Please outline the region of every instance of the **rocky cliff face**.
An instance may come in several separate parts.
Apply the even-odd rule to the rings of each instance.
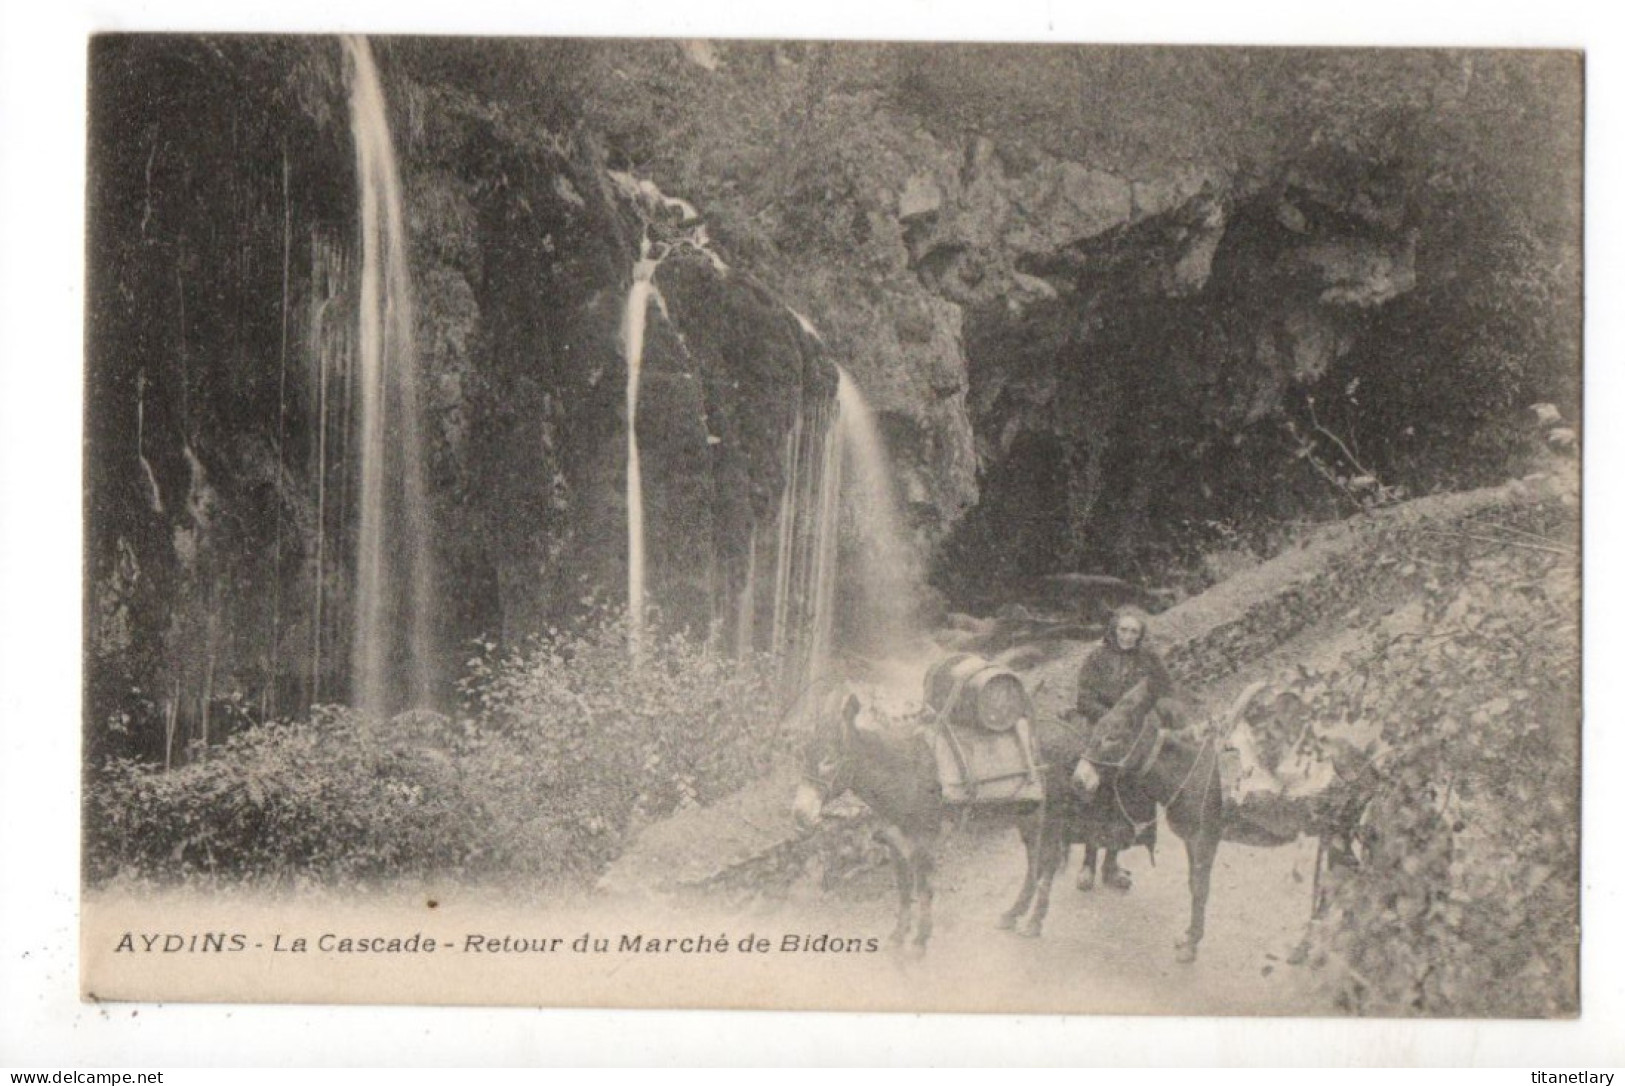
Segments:
[[[814,318],[881,409],[921,549],[936,557],[937,583],[965,606],[989,606],[1016,583],[1044,573],[1088,569],[1147,576],[1176,549],[1166,535],[1192,521],[1232,522],[1261,509],[1289,515],[1328,509],[1338,500],[1316,476],[1281,479],[1283,405],[1329,379],[1382,310],[1415,289],[1417,230],[1403,201],[1362,175],[1323,177],[1276,164],[1265,172],[1216,155],[1195,163],[1176,154],[1140,165],[1141,175],[1086,165],[999,135],[932,132],[878,91],[859,88],[823,103],[842,145],[792,188],[802,205],[772,237],[768,271]]]
[[[1576,69],[1565,58],[1433,53],[1343,54],[1145,49],[1004,49],[963,46],[839,47],[712,43],[702,63],[672,44],[649,43],[587,58],[594,86],[628,80],[658,97],[648,115],[610,90],[589,110],[609,138],[712,206],[718,227],[814,320],[881,409],[921,547],[933,556],[936,583],[962,605],[989,606],[1035,574],[1083,570],[1155,579],[1170,562],[1280,520],[1347,512],[1364,500],[1347,483],[1420,489],[1503,479],[1517,447],[1515,417],[1535,398],[1575,405],[1578,295],[1567,267],[1577,235]],[[681,118],[682,151],[645,129],[650,117]],[[1539,149],[1508,134],[1539,129],[1556,141]]]
[[[88,396],[91,725],[100,747],[174,759],[248,720],[347,697],[358,462],[353,440],[356,200],[341,55],[333,42],[107,39],[96,48],[91,216],[93,274]],[[652,596],[671,623],[724,637],[734,631],[755,536],[770,537],[785,481],[785,437],[806,409],[834,398],[834,371],[794,313],[744,270],[734,270],[704,244],[693,213],[640,179],[606,169],[591,135],[523,129],[457,86],[412,79],[411,52],[385,53],[403,178],[428,449],[438,606],[433,634],[446,658],[474,636],[517,641],[577,613],[591,599],[623,599],[627,568],[624,302],[641,245],[663,251],[649,312],[639,407]]]
[[[1376,64],[1266,52],[1001,50],[785,43],[425,42],[377,42],[404,183],[441,593],[436,635],[448,661],[470,636],[516,640],[625,585],[624,300],[643,244],[664,252],[650,315],[640,418],[654,599],[689,628],[725,635],[784,486],[786,435],[809,406],[830,400],[838,360],[877,409],[915,551],[956,605],[990,608],[1037,575],[1083,571],[1152,579],[1192,549],[1285,519],[1355,507],[1368,485],[1451,486],[1505,476],[1507,420],[1533,400],[1578,402],[1577,156],[1502,139],[1505,130],[1558,132],[1578,93],[1577,72],[1561,60],[1416,53]],[[357,211],[344,67],[333,40],[105,38],[93,49],[88,524],[92,734],[112,749],[173,750],[237,721],[344,696],[354,464],[346,441]]]

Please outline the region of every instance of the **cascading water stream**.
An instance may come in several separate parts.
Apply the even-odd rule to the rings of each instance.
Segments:
[[[776,538],[777,545],[774,564],[774,589],[769,648],[776,655],[784,655],[787,645],[792,599],[792,587],[796,584],[794,560],[800,525],[799,509],[804,475],[800,466],[805,425],[805,416],[798,414],[786,439],[784,479],[784,486],[780,499]]]
[[[907,635],[915,588],[909,555],[898,519],[898,509],[888,458],[875,416],[849,374],[838,366],[836,425],[842,450],[845,503],[856,559],[852,573],[865,607],[861,619],[863,638],[870,646],[886,651],[895,650]]]
[[[770,649],[785,661],[787,683],[801,689],[828,671],[837,639],[851,634],[866,652],[883,655],[896,651],[907,636],[914,589],[912,572],[899,529],[889,468],[876,421],[854,380],[838,365],[835,401],[817,404],[798,418],[785,443],[785,480],[778,517]],[[754,592],[755,576],[747,581],[747,591]],[[817,333],[797,315],[809,334]]]
[[[339,534],[332,523],[331,508],[345,506],[342,497],[336,504],[328,498],[331,482],[348,480],[329,480],[333,464],[344,461],[348,443],[348,407],[353,368],[354,327],[349,321],[327,320],[328,311],[342,299],[351,275],[344,244],[313,234],[311,241],[311,289],[306,350],[309,368],[307,378],[314,395],[309,454],[310,472],[315,482],[314,541],[309,657],[303,696],[305,704],[319,703],[331,691],[323,687],[329,664],[326,652],[332,633],[325,601],[330,553]]]
[[[164,509],[160,490],[155,473],[150,462],[145,456],[143,447],[144,409],[146,382],[145,371],[140,371],[137,379],[136,442],[137,456],[147,484],[149,507],[154,514],[162,516]]]
[[[844,433],[841,411],[842,401],[838,394],[834,415],[825,429],[818,472],[810,560],[809,586],[806,596],[806,613],[803,618],[808,640],[802,674],[809,680],[819,677],[827,668],[833,643],[837,579],[839,572]],[[850,382],[842,369],[839,382],[844,386]]]
[[[433,686],[432,613],[429,521],[422,462],[412,299],[400,180],[379,76],[366,38],[345,37],[343,45],[350,62],[350,103],[361,205],[361,265],[357,347],[359,495],[352,663],[353,696],[362,709],[378,712],[427,703]]]
[[[907,550],[900,537],[889,469],[875,419],[850,375],[838,365],[834,399],[819,399],[799,411],[785,440],[783,488],[772,536],[753,523],[733,620],[736,651],[743,656],[762,643],[783,661],[786,684],[799,688],[827,672],[838,640],[854,634],[853,646],[882,655],[901,644],[914,590]],[[645,227],[620,320],[620,345],[626,364],[625,417],[626,421],[627,593],[630,650],[634,661],[640,659],[648,608],[644,492],[638,429],[639,397],[650,303],[665,313],[665,302],[654,279],[665,257],[679,250],[704,257],[720,276],[729,268],[710,248],[705,227],[692,205],[665,195],[650,181],[611,170],[610,181],[645,216]],[[808,340],[823,343],[817,328],[793,308],[789,311]],[[758,624],[757,595],[770,587],[771,605]],[[713,615],[714,629],[727,620]]]
[[[659,299],[653,280],[659,261],[651,257],[649,242],[644,238],[638,261],[634,264],[632,284],[628,292],[621,328],[621,343],[627,366],[626,402],[628,565],[628,614],[630,647],[634,660],[640,658],[645,618],[645,540],[641,464],[637,436],[637,408],[648,308],[651,296]]]
[[[756,582],[759,543],[757,529],[754,523],[751,528],[747,548],[746,569],[743,589],[739,595],[735,625],[735,652],[738,659],[744,659],[753,651],[755,638]]]

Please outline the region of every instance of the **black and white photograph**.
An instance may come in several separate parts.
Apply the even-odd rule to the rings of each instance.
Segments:
[[[1583,52],[1556,48],[1386,48],[108,31],[88,37],[84,280],[82,866],[78,981],[85,1000],[1445,1019],[1573,1019],[1581,1014],[1581,578]]]

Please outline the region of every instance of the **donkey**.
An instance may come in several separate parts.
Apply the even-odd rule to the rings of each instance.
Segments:
[[[1220,734],[1211,726],[1199,734],[1161,729],[1147,699],[1134,708],[1140,726],[1121,763],[1106,781],[1092,763],[1080,760],[1075,771],[1063,762],[1045,767],[1045,804],[1017,821],[1028,859],[1026,875],[1018,898],[1001,917],[997,926],[1032,938],[1041,935],[1055,874],[1065,863],[1071,844],[1097,840],[1102,805],[1114,806],[1138,833],[1155,822],[1157,806],[1165,810],[1170,827],[1186,844],[1191,902],[1189,928],[1176,946],[1178,962],[1194,962],[1205,928],[1205,910],[1223,822],[1223,800],[1219,772]],[[1138,791],[1149,799],[1148,809],[1136,813],[1123,797]]]
[[[805,833],[819,821],[825,802],[849,790],[868,805],[884,826],[876,835],[891,853],[899,896],[899,912],[888,942],[901,946],[913,932],[913,948],[922,953],[932,933],[933,891],[931,881],[945,808],[932,753],[922,735],[894,736],[873,734],[855,726],[861,707],[856,694],[843,685],[825,700],[825,711],[820,713],[804,755],[802,778],[792,810],[796,825]]]

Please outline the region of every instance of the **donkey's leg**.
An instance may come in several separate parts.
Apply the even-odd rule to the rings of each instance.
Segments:
[[[899,898],[897,917],[893,930],[889,934],[886,941],[893,945],[900,945],[905,940],[912,925],[913,899],[912,891],[914,879],[912,859],[897,850],[891,849]]]
[[[1119,852],[1115,849],[1106,849],[1101,876],[1101,884],[1107,888],[1126,893],[1132,886],[1132,879],[1128,872],[1120,867],[1118,861]]]
[[[1077,879],[1077,890],[1087,892],[1094,890],[1096,879],[1096,866],[1100,849],[1094,842],[1086,842],[1084,860]]]
[[[1035,938],[1041,936],[1043,923],[1047,914],[1051,890],[1056,873],[1064,865],[1069,849],[1061,821],[1056,819],[1046,827],[1040,842],[1037,878],[1037,892],[1032,911],[1019,933],[1026,937]]]
[[[1311,896],[1310,921],[1321,918],[1327,901],[1323,892],[1323,870],[1331,861],[1329,850],[1328,835],[1324,833],[1316,837],[1317,845],[1311,883]]]
[[[912,925],[915,852],[912,845],[895,827],[887,826],[877,835],[889,850],[894,870],[899,897],[899,908],[895,927],[888,937],[888,942],[894,945],[900,944],[905,940]]]
[[[1026,862],[1026,869],[1022,888],[1015,902],[1000,917],[996,926],[1002,930],[1014,929],[1019,918],[1025,914],[1033,898],[1037,883],[1038,860],[1040,847],[1039,838],[1041,834],[1044,816],[1041,810],[1029,815],[1023,815],[1018,818],[1018,828],[1023,843]]]
[[[1304,964],[1308,959],[1310,951],[1310,933],[1315,921],[1321,917],[1326,901],[1322,879],[1324,866],[1330,862],[1327,835],[1318,836],[1313,866],[1310,895],[1310,910],[1300,937],[1286,957],[1287,964],[1295,966]]]
[[[931,881],[934,870],[934,854],[930,846],[917,847],[914,866],[918,903],[918,917],[914,944],[919,950],[923,951],[932,933],[933,927],[933,890]]]
[[[1190,925],[1184,938],[1177,945],[1176,960],[1183,963],[1193,962],[1205,930],[1205,910],[1209,894],[1213,865],[1219,843],[1219,837],[1216,826],[1211,831],[1204,827],[1186,840],[1186,847],[1189,869],[1188,878],[1191,901]]]

